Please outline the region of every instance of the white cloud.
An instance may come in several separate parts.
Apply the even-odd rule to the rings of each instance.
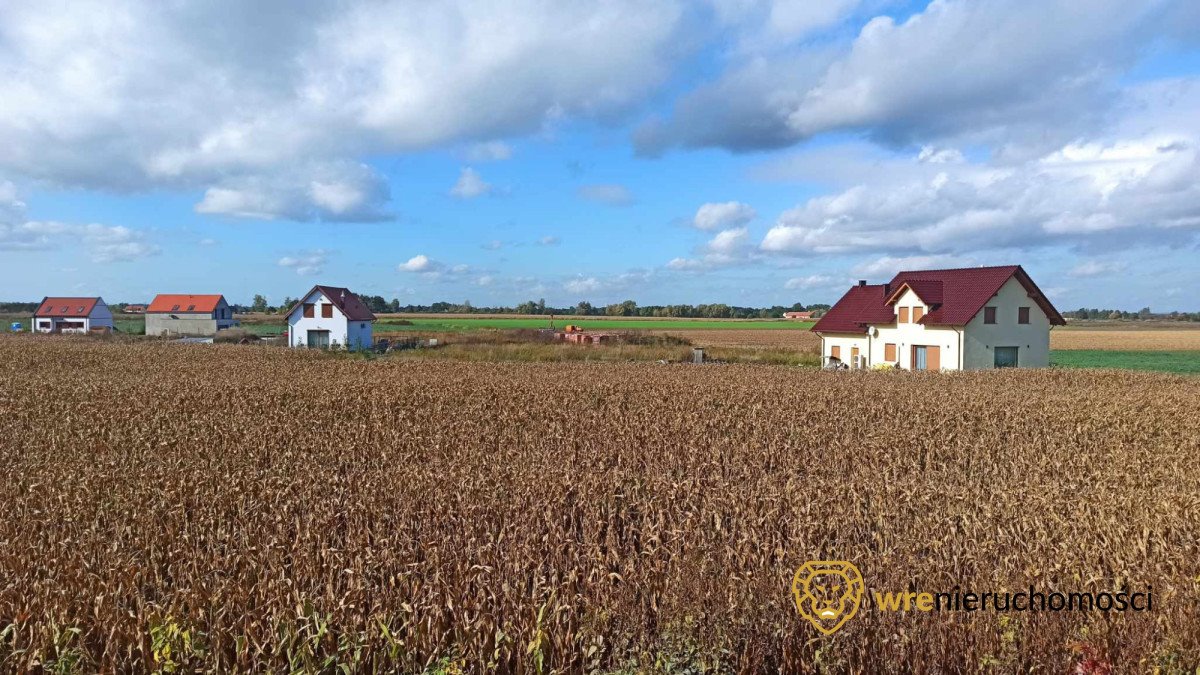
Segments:
[[[209,247],[215,246],[219,245],[219,241],[213,238],[203,238],[197,242],[200,246]]]
[[[831,276],[819,274],[816,274],[803,277],[796,277],[787,280],[784,285],[787,290],[807,290],[817,288],[827,288],[834,285],[838,282]]]
[[[123,226],[114,226],[92,223],[82,225],[52,221],[31,221],[26,219],[26,205],[19,197],[17,189],[11,182],[0,181],[0,251],[59,250],[77,242],[81,243],[93,261],[99,263],[127,262],[159,254],[162,247],[149,241],[144,232]]]
[[[560,242],[560,238],[556,236],[543,236],[538,240],[537,244],[544,246],[557,246]]]
[[[723,254],[734,254],[745,249],[749,242],[749,232],[746,227],[723,230],[713,237],[706,245],[706,250],[712,253]]]
[[[502,241],[498,240],[494,240],[487,242],[480,247],[491,251],[500,250],[504,245]]]
[[[261,218],[314,210],[343,218],[360,210],[354,192],[316,177],[293,179],[294,165],[345,161],[365,155],[404,152],[464,142],[538,132],[550,120],[566,117],[605,120],[630,110],[667,78],[678,57],[684,10],[679,2],[543,3],[533,0],[484,5],[466,0],[418,4],[385,1],[344,6],[280,0],[159,3],[145,0],[119,2],[50,0],[6,7],[0,38],[0,72],[4,73],[4,113],[0,118],[0,172],[71,187],[137,190],[158,188],[217,189],[201,210]],[[239,195],[248,179],[271,183],[279,172],[308,195],[304,207],[284,207],[262,195]],[[503,144],[489,143],[476,150],[494,159],[508,154]],[[606,58],[596,59],[596,45],[605,45]]]
[[[864,277],[867,281],[889,279],[899,272],[907,270],[934,269],[950,269],[973,266],[973,259],[949,255],[923,255],[902,257],[884,256],[855,266],[852,270],[852,274]]]
[[[578,190],[579,196],[586,200],[612,206],[626,206],[633,203],[633,195],[625,186],[617,184],[593,184],[581,186]]]
[[[789,48],[744,54],[716,79],[679,99],[669,119],[647,122],[635,137],[642,153],[655,153],[672,146],[715,146],[741,150],[788,146],[826,132],[865,131],[874,139],[895,145],[951,138],[1000,143],[1060,144],[1101,124],[1123,76],[1163,33],[1177,31],[1164,2],[1135,3],[1107,0],[1091,3],[1082,15],[1073,0],[1022,1],[1015,4],[1007,0],[938,0],[900,22],[883,15],[868,21],[851,41],[794,41]]]
[[[242,175],[222,181],[206,190],[203,199],[194,207],[197,213],[269,220],[282,219],[301,221],[321,220],[327,222],[369,222],[389,219],[391,215],[385,210],[391,194],[386,181],[368,166],[348,161],[295,167],[266,175]]]
[[[286,256],[278,260],[278,266],[291,269],[298,275],[309,276],[322,273],[328,259],[328,252],[321,249],[312,251],[302,252],[292,256]]]
[[[748,205],[737,201],[713,203],[703,204],[697,211],[693,219],[693,224],[696,228],[707,231],[716,229],[734,227],[744,225],[754,219],[757,215],[754,209]]]
[[[1084,144],[1070,143],[1044,156],[1008,165],[962,162],[939,164],[937,173],[928,172],[927,164],[916,165],[909,178],[901,171],[880,172],[881,181],[857,185],[812,199],[782,214],[760,243],[763,251],[798,255],[829,253],[950,254],[993,249],[1025,249],[1056,244],[1082,246],[1115,242],[1160,244],[1185,240],[1200,227],[1200,186],[1193,178],[1200,173],[1200,128],[1194,136],[1171,135]],[[871,175],[866,164],[861,175]]]
[[[583,294],[595,292],[600,290],[604,287],[601,281],[594,277],[581,278],[569,280],[564,285],[565,290],[570,293]]]
[[[398,266],[398,271],[411,272],[426,272],[438,270],[442,265],[432,260],[425,255],[419,254],[411,258]]]
[[[479,173],[470,167],[466,167],[461,170],[460,175],[454,186],[450,190],[450,195],[460,199],[470,199],[489,194],[493,189],[492,185],[483,180]]]
[[[1082,278],[1086,278],[1118,274],[1124,272],[1128,266],[1125,262],[1117,261],[1087,260],[1075,266],[1069,273],[1070,277]]]
[[[513,152],[511,146],[501,141],[491,141],[489,142],[479,143],[475,144],[468,148],[465,154],[466,158],[472,162],[478,162],[501,161],[511,159]]]

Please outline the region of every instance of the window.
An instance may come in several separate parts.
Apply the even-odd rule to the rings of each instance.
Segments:
[[[984,308],[984,324],[996,324],[996,308],[990,306]]]
[[[365,323],[360,323],[360,327],[361,329],[365,329],[366,325]]]
[[[1030,324],[1030,307],[1020,307],[1018,310],[1018,324]]]
[[[171,311],[178,311],[180,307],[181,306],[177,304],[173,306]]]
[[[60,314],[67,314],[69,309],[67,306],[64,306],[60,307]]]
[[[303,306],[303,318],[312,318],[315,316],[314,309],[314,305],[310,303],[305,303]]]
[[[840,360],[840,346],[832,346],[830,352],[831,359],[832,358]]]
[[[924,308],[919,306],[912,308],[912,323],[918,323],[924,314]]]
[[[333,308],[332,304],[327,303],[322,305],[322,318],[333,318]]]
[[[905,323],[909,323],[909,307],[900,307],[899,310],[899,314],[898,323],[904,324]]]
[[[189,305],[187,309],[188,312],[191,312],[195,310],[195,305]]]
[[[1018,347],[1013,346],[1005,347],[998,346],[994,348],[994,368],[1018,367]]]
[[[892,343],[885,343],[884,352],[884,360],[890,363],[894,363],[896,360],[896,344]]]
[[[77,308],[77,314],[83,314],[85,311],[85,307],[81,306]]]

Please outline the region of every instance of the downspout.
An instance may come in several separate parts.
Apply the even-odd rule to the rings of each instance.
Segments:
[[[965,327],[958,329],[958,354],[959,370],[962,371],[965,369],[965,361],[963,348],[964,342]]]

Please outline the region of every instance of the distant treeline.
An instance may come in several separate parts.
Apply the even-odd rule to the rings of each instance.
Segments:
[[[606,305],[595,305],[584,300],[573,306],[555,307],[547,305],[545,300],[527,301],[512,307],[494,307],[476,306],[467,301],[461,303],[437,302],[428,305],[400,304],[398,299],[387,300],[381,296],[359,295],[360,299],[375,313],[422,313],[556,315],[702,318],[781,318],[785,312],[829,309],[829,304],[775,306],[762,308],[733,306],[725,304],[677,305],[652,305],[640,306],[632,300]],[[278,312],[287,310],[296,300],[287,297],[279,306],[271,307],[263,295],[256,295],[254,303],[248,307],[234,305],[236,311]]]
[[[1200,321],[1200,312],[1184,312],[1174,311],[1166,313],[1155,313],[1147,306],[1136,312],[1111,309],[1083,308],[1071,311],[1062,312],[1063,318],[1086,319],[1133,320]]]

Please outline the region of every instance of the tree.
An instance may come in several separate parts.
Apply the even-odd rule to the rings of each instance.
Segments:
[[[577,315],[586,316],[593,313],[594,309],[591,303],[587,301],[580,301],[576,306],[574,312]]]
[[[256,294],[253,299],[251,310],[257,313],[263,313],[267,312],[268,308],[267,300],[265,296],[260,294]]]

